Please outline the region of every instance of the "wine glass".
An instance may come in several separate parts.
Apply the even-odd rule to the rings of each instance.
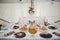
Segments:
[[[31,35],[32,36],[34,36],[38,31],[38,27],[35,25],[30,25],[30,28],[29,26],[28,31]]]
[[[39,27],[40,31],[40,32],[45,33],[47,33],[47,27],[43,25],[41,25],[40,29]]]

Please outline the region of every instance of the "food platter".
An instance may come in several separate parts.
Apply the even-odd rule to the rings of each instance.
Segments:
[[[55,35],[53,32],[56,32],[60,34],[58,30],[59,30],[59,27],[56,27],[56,29],[52,30],[47,27],[51,26],[53,25],[49,25],[45,27],[47,28],[46,33],[47,35],[43,34],[45,32],[43,32],[39,30],[37,32],[34,36],[30,36],[32,35],[29,33],[27,28],[29,27],[26,28],[24,29],[25,31],[20,30],[21,26],[20,28],[18,27],[16,28],[18,29],[13,29],[15,25],[16,24],[12,25],[12,27],[4,32],[4,34],[9,32],[14,31],[11,35],[5,36],[0,37],[1,40],[1,38],[14,39],[20,39],[18,38],[24,39],[60,39],[60,36]],[[17,34],[19,34],[19,32],[23,34],[25,34],[21,37],[17,37],[16,38]],[[41,34],[45,35],[46,37],[44,38],[39,35]],[[21,25],[18,24],[19,27]],[[47,37],[48,36],[50,35],[50,37]],[[8,24],[8,26],[9,26],[9,25]],[[28,24],[28,26],[29,26],[29,25]],[[49,34],[47,34],[47,33],[48,33]],[[24,37],[24,35],[25,35],[25,36]],[[39,38],[37,38],[37,37],[38,37]]]

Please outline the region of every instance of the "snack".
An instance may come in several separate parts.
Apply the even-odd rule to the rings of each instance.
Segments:
[[[1,31],[2,24],[0,24],[0,29]]]
[[[19,26],[15,26],[12,28],[17,29],[19,28]]]
[[[43,38],[51,38],[53,36],[49,33],[40,33],[39,35]]]
[[[47,28],[43,26],[44,27],[40,27],[40,30],[47,30]]]
[[[25,31],[27,30],[27,26],[22,26],[20,29],[20,30]]]
[[[26,36],[27,35],[23,32],[19,32],[14,34],[16,38],[22,38]]]
[[[13,34],[14,33],[16,32],[12,31],[10,32],[9,32],[5,34],[4,35],[4,36],[8,36]]]
[[[55,34],[55,35],[60,37],[60,33],[54,32],[52,33]]]
[[[48,28],[53,30],[57,29],[57,28],[53,26],[49,26]]]

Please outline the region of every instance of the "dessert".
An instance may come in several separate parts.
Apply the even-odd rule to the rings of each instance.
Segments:
[[[0,29],[1,31],[2,24],[0,24]]]
[[[23,32],[19,32],[14,34],[16,38],[22,38],[26,36],[27,35]]]
[[[5,34],[4,35],[4,36],[8,36],[16,32],[12,31],[10,32],[9,32]]]
[[[20,29],[20,30],[25,31],[27,30],[27,26],[22,26]]]
[[[49,26],[48,28],[53,30],[57,29],[57,28],[53,26]]]
[[[60,37],[60,33],[54,32],[52,33],[55,34],[55,35]]]
[[[19,28],[19,26],[15,26],[12,28],[17,29]]]
[[[43,38],[51,38],[53,36],[49,33],[40,33],[39,35]]]
[[[43,26],[44,27],[40,27],[40,30],[47,30],[47,28]]]

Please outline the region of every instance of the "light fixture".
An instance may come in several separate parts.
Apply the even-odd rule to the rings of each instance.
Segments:
[[[54,4],[54,1],[56,0],[51,0],[51,4]]]
[[[29,14],[33,13],[33,15],[35,11],[34,10],[34,4],[33,0],[31,0],[31,6],[29,8]]]

